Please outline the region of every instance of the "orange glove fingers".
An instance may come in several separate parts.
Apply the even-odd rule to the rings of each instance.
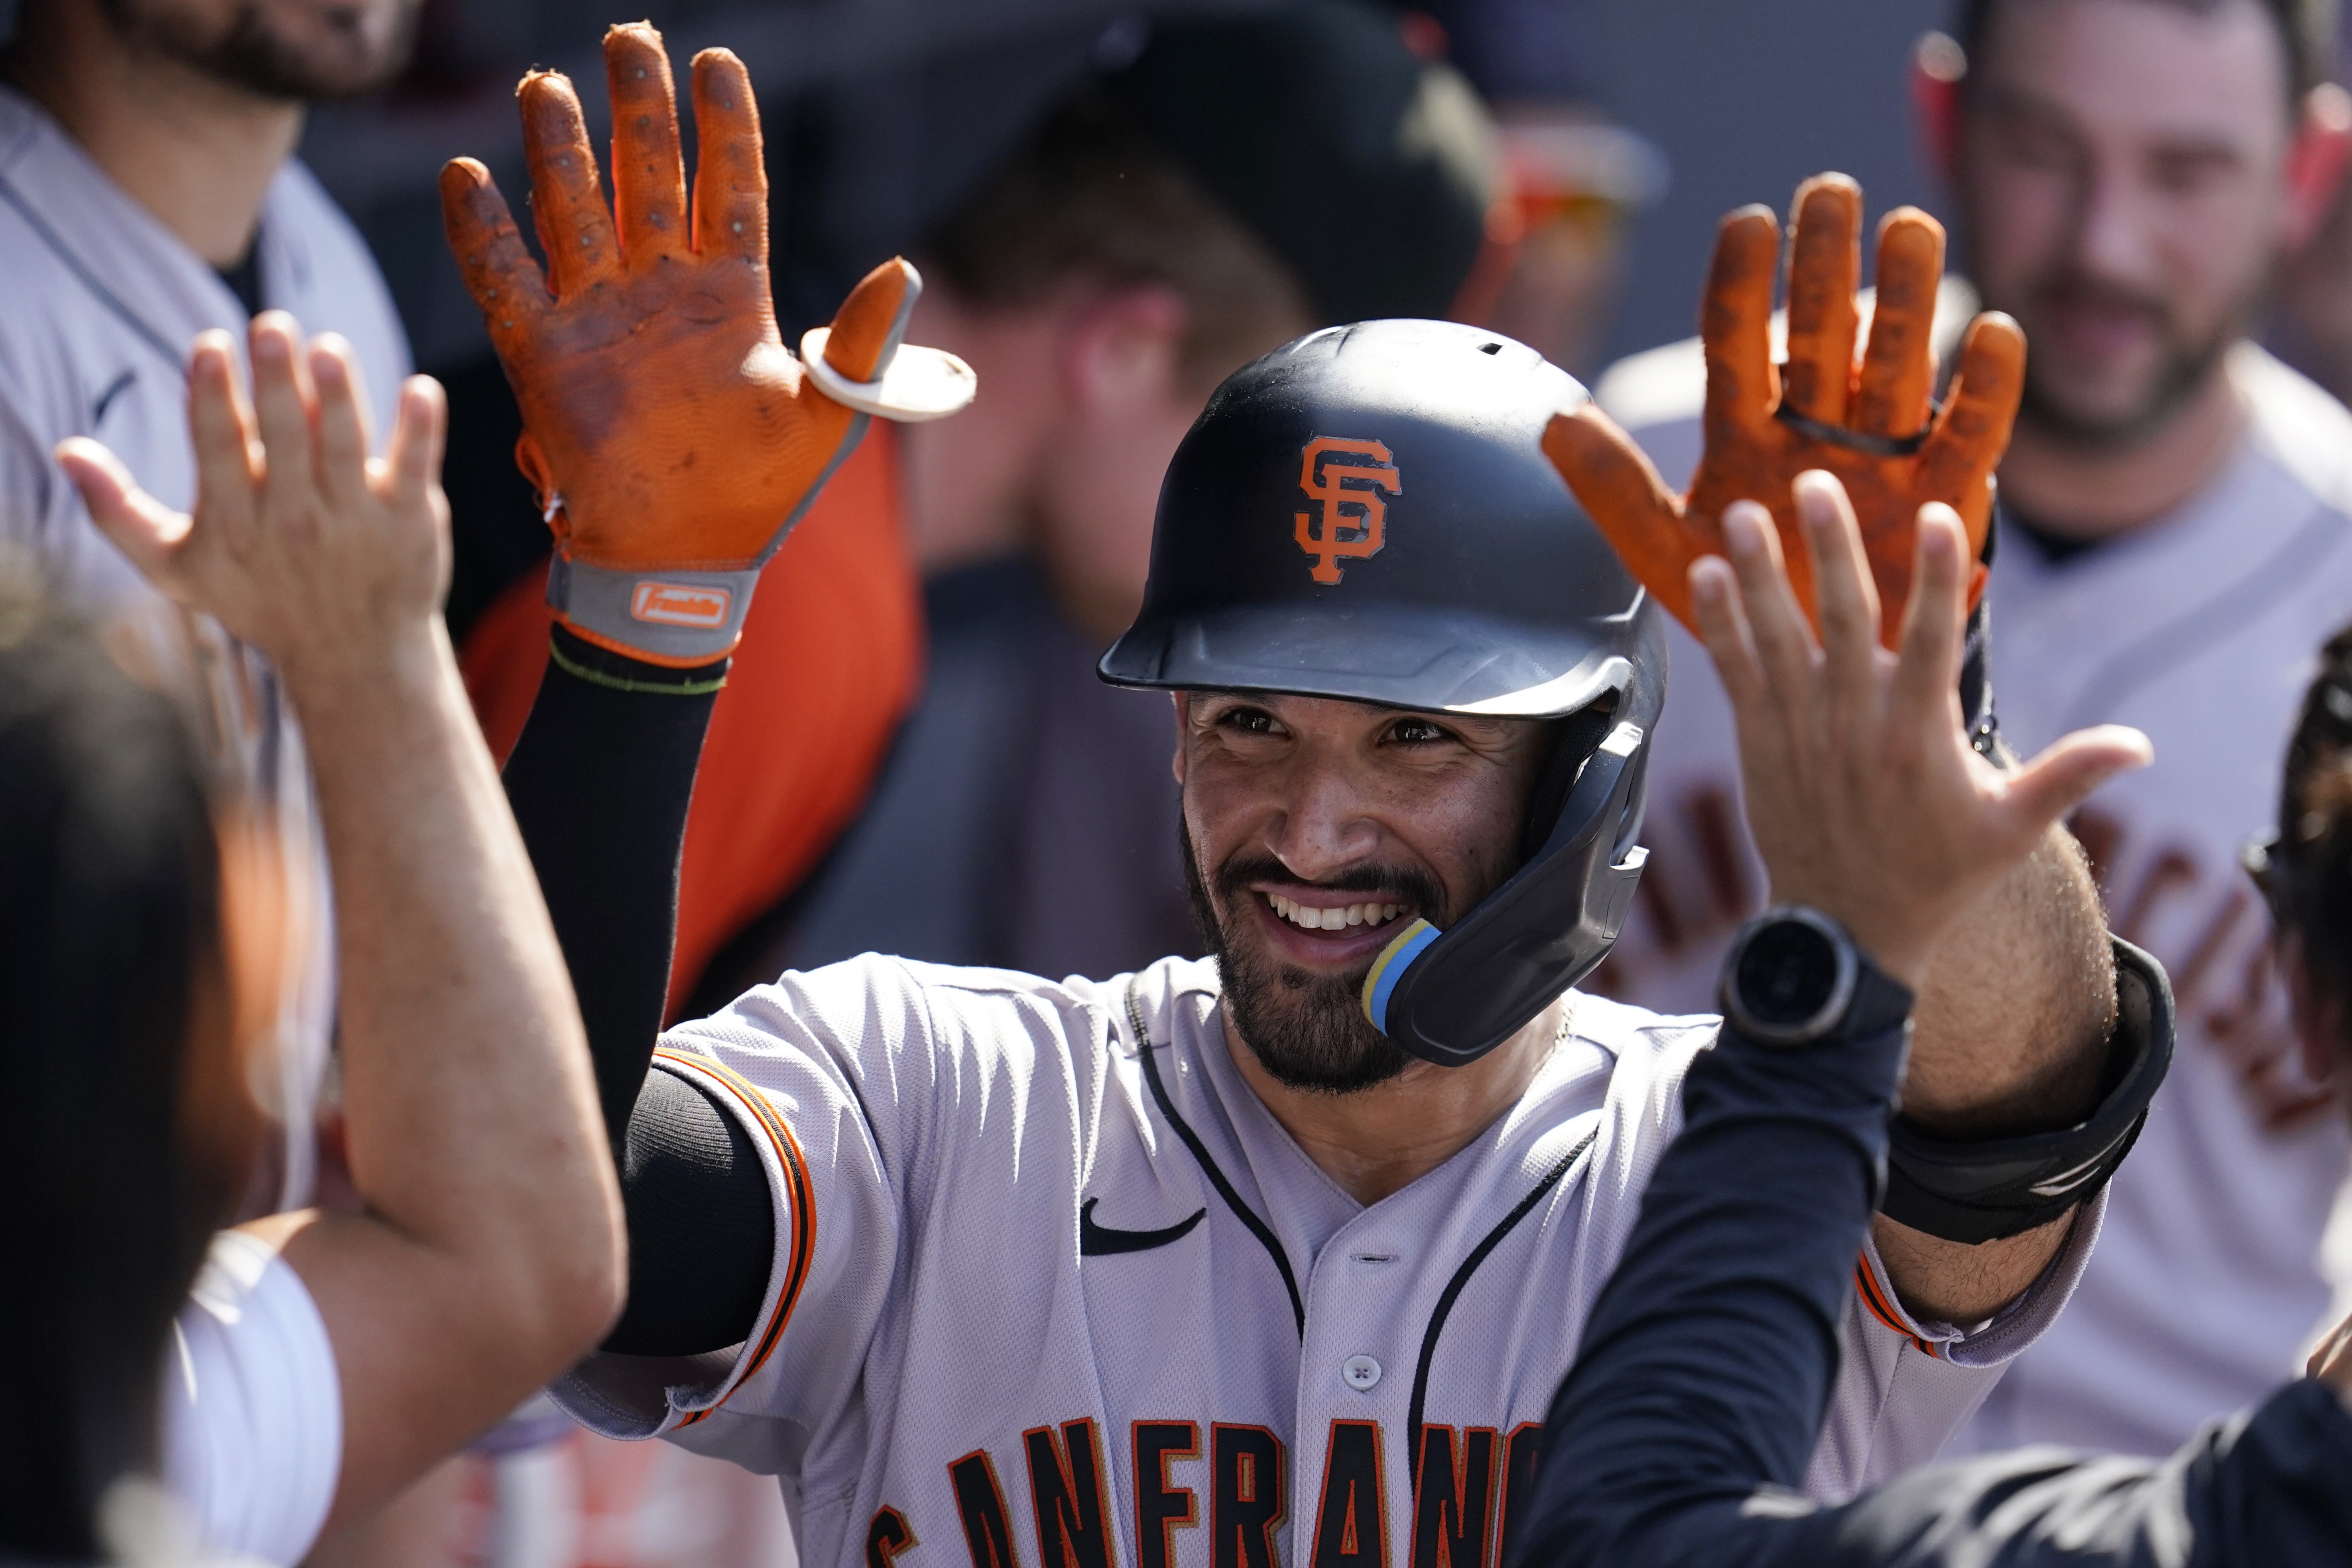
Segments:
[[[898,347],[920,287],[916,270],[901,258],[894,258],[872,269],[858,284],[835,313],[824,356],[827,364],[849,381],[872,382],[890,353]]]
[[[612,26],[604,41],[613,130],[611,163],[614,215],[625,267],[641,271],[663,257],[683,257],[690,252],[691,239],[687,224],[685,178],[673,77],[660,35],[647,23]]]
[[[569,301],[594,282],[618,277],[617,243],[578,100],[570,81],[559,73],[534,71],[525,77],[519,90],[527,164],[532,184],[532,210],[541,244],[548,258],[550,279],[556,299]]]
[[[1958,511],[1968,528],[1969,550],[1980,552],[1990,523],[1991,476],[2008,444],[2021,394],[2025,351],[2024,336],[2011,319],[1997,312],[1977,316],[1965,338],[1956,376],[1940,417],[1921,450],[1917,494],[1924,500],[1944,500]]]
[[[1850,176],[1823,173],[1801,184],[1793,204],[1788,279],[1787,361],[1782,390],[1782,403],[1796,413],[1831,426],[1845,424],[1857,330],[1854,293],[1858,285],[1862,192]]]
[[[503,197],[484,166],[471,158],[458,158],[445,165],[439,180],[446,234],[472,298],[482,311],[496,349],[503,358],[520,344],[553,301],[539,265],[527,249]]]
[[[1769,327],[1780,235],[1777,222],[1769,208],[1753,205],[1727,215],[1720,226],[1701,309],[1701,332],[1707,371],[1705,422],[1711,441],[1717,430],[1762,430],[1768,426],[1779,397],[1779,379],[1771,360]]]
[[[1934,373],[1932,333],[1937,286],[1942,274],[1945,243],[1943,226],[1924,212],[1907,205],[1885,216],[1879,230],[1875,310],[1851,422],[1857,430],[1899,438],[1920,434],[1927,424]]]
[[[703,257],[735,256],[763,268],[767,261],[768,196],[759,112],[745,67],[730,50],[718,48],[702,50],[693,60],[691,82],[698,148],[694,187],[694,249]]]
[[[1551,418],[1541,440],[1542,449],[1633,574],[1668,612],[1696,631],[1688,579],[1689,566],[1701,554],[1721,552],[1720,529],[1715,519],[1687,520],[1681,506],[1646,455],[1597,405],[1589,402]]]

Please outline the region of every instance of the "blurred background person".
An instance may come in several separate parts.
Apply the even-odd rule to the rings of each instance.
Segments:
[[[2301,1070],[2261,907],[2235,869],[2235,845],[2267,821],[2277,796],[2277,763],[2318,643],[2352,606],[2352,415],[2248,340],[2283,264],[2311,237],[2334,200],[2352,134],[2352,107],[2326,79],[2336,18],[2324,0],[1966,0],[1948,37],[1923,45],[1916,83],[1928,142],[1950,183],[1967,271],[1987,306],[2013,313],[2029,339],[2026,396],[2003,468],[1991,584],[1996,710],[2004,734],[2025,751],[2086,722],[2126,721],[2155,739],[2157,764],[2102,789],[2074,822],[2099,875],[2116,931],[2165,961],[2179,996],[2180,1057],[2113,1198],[2091,1270],[2053,1332],[2011,1367],[1965,1438],[1978,1447],[2049,1441],[2146,1455],[2170,1451],[2204,1421],[2254,1401],[2290,1367],[2327,1300],[2315,1257],[2347,1149],[2326,1087]],[[1651,869],[1603,985],[1654,1006],[1701,1005],[1732,930],[1759,905],[1765,886],[1741,826],[1729,712],[1705,660],[1685,639],[1652,773]],[[1701,374],[1694,344],[1628,360],[1601,381],[1601,396],[1677,482],[1696,459]],[[1974,305],[1949,284],[1939,320],[1963,321]]]
[[[2315,237],[2284,262],[2277,283],[2272,318],[2263,335],[2265,345],[2344,401],[2352,401],[2352,180],[2341,185],[2328,216]],[[2331,76],[2340,85],[2344,80],[2347,42],[2352,42],[2352,12],[2345,11],[2338,1],[2335,62]]]
[[[68,602],[135,628],[157,658],[209,679],[225,721],[214,739],[257,775],[284,835],[312,847],[289,863],[310,873],[300,890],[315,941],[310,962],[288,968],[280,1022],[299,1047],[279,1052],[268,1111],[288,1134],[265,1175],[269,1207],[308,1201],[312,1170],[311,1107],[324,1063],[332,1005],[330,907],[300,741],[268,667],[206,620],[172,608],[91,526],[79,496],[50,458],[51,447],[70,436],[94,436],[120,452],[165,505],[184,508],[194,499],[183,377],[184,354],[198,331],[225,328],[242,345],[247,320],[266,306],[291,310],[311,331],[338,332],[356,347],[372,407],[389,411],[410,361],[400,321],[365,245],[293,153],[310,103],[380,88],[405,64],[418,0],[260,0],[236,7],[207,0],[23,0],[0,63],[0,268],[9,280],[8,308],[0,311],[0,538],[26,551]]]
[[[303,917],[275,862],[306,853],[189,732],[205,693],[180,679],[186,716],[117,668],[89,624],[62,608],[40,563],[12,552],[0,589],[0,1044],[10,1090],[0,1101],[0,1240],[13,1262],[0,1315],[0,1556],[13,1562],[299,1561],[326,1521],[359,1518],[593,1345],[618,1314],[625,1279],[620,1205],[577,1008],[528,858],[469,714],[437,607],[446,574],[446,512],[436,479],[445,407],[430,382],[404,386],[386,462],[373,465],[348,349],[302,342],[282,315],[255,322],[256,404],[242,405],[230,339],[200,340],[190,375],[207,442],[195,521],[143,495],[105,447],[73,442],[68,460],[94,513],[151,582],[273,658],[312,742],[325,843],[337,859],[341,1068],[355,1212],[282,1212],[230,1230],[264,1150],[255,1082],[268,1082],[281,970],[309,960]]]

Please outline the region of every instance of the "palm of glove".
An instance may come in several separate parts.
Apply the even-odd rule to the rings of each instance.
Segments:
[[[562,75],[534,71],[519,90],[544,275],[524,247],[501,195],[479,163],[457,159],[443,171],[442,192],[448,236],[519,401],[527,428],[517,452],[571,558],[602,566],[732,569],[761,559],[850,439],[856,413],[819,393],[778,335],[767,269],[767,195],[756,105],[743,65],[728,50],[707,50],[695,59],[692,88],[701,153],[688,205],[674,90],[658,33],[637,24],[610,29],[604,45],[614,124],[613,208],[606,209],[577,95]],[[894,260],[870,274],[842,309],[826,359],[852,382],[871,379],[916,291],[912,268]]]
[[[1931,216],[1907,207],[1890,214],[1880,227],[1876,306],[1864,358],[1855,365],[1861,190],[1844,175],[1819,175],[1800,188],[1790,264],[1787,374],[1770,360],[1769,328],[1780,228],[1769,210],[1750,207],[1727,216],[1717,240],[1701,317],[1707,373],[1703,457],[1687,496],[1675,496],[1632,439],[1591,403],[1553,418],[1544,449],[1634,575],[1677,618],[1695,629],[1687,573],[1697,558],[1724,552],[1720,517],[1731,501],[1755,499],[1772,511],[1800,602],[1819,626],[1809,556],[1800,535],[1791,487],[1798,474],[1817,468],[1838,476],[1853,500],[1882,605],[1882,640],[1892,647],[1909,596],[1917,511],[1927,502],[1949,504],[1963,519],[1971,549],[1980,552],[1991,521],[1993,470],[2006,447],[2022,385],[2023,338],[2008,317],[1987,314],[1971,324],[1944,408],[1930,421],[1934,363],[1930,331],[1943,258],[1943,231]],[[1981,594],[1985,572],[1977,566],[1969,592],[1971,607]]]

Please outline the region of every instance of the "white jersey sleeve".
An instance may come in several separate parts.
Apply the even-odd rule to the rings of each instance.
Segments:
[[[1027,1072],[1015,1057],[1027,1034],[1014,1029],[992,1036],[981,1058],[940,1037],[923,990],[902,962],[869,956],[751,991],[719,1016],[671,1031],[656,1055],[656,1068],[684,1077],[730,1111],[758,1148],[775,1205],[776,1247],[766,1294],[751,1337],[730,1352],[680,1360],[595,1354],[550,1390],[577,1419],[605,1435],[625,1438],[679,1433],[714,1420],[730,1457],[755,1470],[776,1471],[851,1406],[866,1350],[877,1330],[898,1271],[908,1196],[940,1177],[930,1168],[932,1122],[944,1116],[1017,1136]]]
[[[271,1247],[234,1230],[218,1236],[175,1331],[163,1392],[165,1488],[188,1512],[200,1543],[210,1553],[290,1565],[306,1554],[328,1515],[341,1472],[342,1414],[337,1363],[323,1320],[302,1281]]]
[[[2066,1305],[2092,1257],[2107,1203],[2104,1191],[2082,1209],[2062,1251],[2031,1289],[1990,1321],[1969,1330],[1918,1319],[1902,1306],[1874,1245],[1866,1242],[1841,1330],[1841,1358],[1830,1405],[1806,1479],[1806,1492],[1823,1500],[1838,1502],[1937,1458],[1981,1406],[2012,1360],[2040,1339]]]

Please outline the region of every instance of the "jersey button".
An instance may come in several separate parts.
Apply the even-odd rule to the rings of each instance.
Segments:
[[[1360,1354],[1349,1358],[1342,1365],[1343,1381],[1350,1387],[1360,1392],[1368,1392],[1379,1383],[1382,1375],[1382,1369],[1379,1362],[1370,1356]]]

